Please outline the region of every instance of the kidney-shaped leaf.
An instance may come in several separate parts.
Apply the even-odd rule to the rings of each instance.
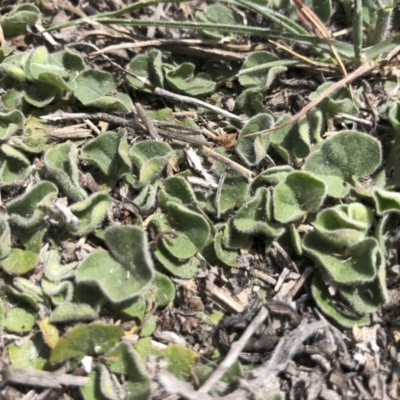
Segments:
[[[269,88],[275,78],[280,74],[284,73],[287,69],[287,68],[279,64],[279,60],[277,56],[265,51],[260,51],[256,52],[253,52],[248,56],[241,69],[239,76],[239,83],[246,88],[257,87],[263,91]]]
[[[210,76],[205,73],[200,73],[194,76],[195,65],[191,63],[183,63],[175,69],[166,73],[166,79],[169,85],[175,90],[182,93],[192,96],[196,96],[208,94],[213,92],[215,88],[215,82],[211,80]]]
[[[11,235],[9,226],[8,222],[4,219],[0,217],[0,260],[4,259],[5,258],[10,254],[11,248]]]
[[[173,153],[171,147],[167,144],[163,142],[150,140],[137,143],[130,148],[129,155],[137,172],[138,178],[138,183],[139,187],[142,187],[156,179],[162,173]]]
[[[84,70],[77,76],[75,81],[76,85],[74,92],[75,97],[85,105],[93,102],[98,100],[112,91],[116,89],[116,85],[113,77],[111,73],[103,71],[91,69],[89,70]]]
[[[265,157],[270,141],[269,135],[246,136],[249,134],[271,128],[274,122],[272,117],[268,114],[259,114],[252,118],[251,118],[240,132],[236,146],[236,152],[238,155],[247,165],[252,166],[259,164],[261,160]]]
[[[295,221],[310,212],[316,212],[321,206],[326,193],[326,186],[322,181],[311,174],[306,172],[291,172],[286,178],[285,182],[278,184],[273,193],[274,209],[274,215],[275,219],[283,223]]]
[[[270,222],[271,218],[271,196],[269,191],[265,188],[260,188],[252,198],[240,208],[232,219],[233,225],[239,232],[254,235],[261,234],[272,239],[278,237],[283,233],[284,229]]]
[[[196,20],[203,23],[214,24],[236,25],[242,23],[241,19],[237,13],[227,7],[222,5],[217,4],[208,6],[204,12],[196,12]],[[216,39],[220,39],[232,34],[229,30],[226,32],[216,32],[204,30],[203,32],[208,36]]]
[[[113,226],[106,229],[105,234],[105,241],[112,255],[101,249],[95,251],[85,258],[78,268],[76,279],[78,283],[83,282],[89,283],[98,286],[109,300],[115,303],[124,301],[132,298],[136,296],[152,281],[154,272],[153,263],[150,254],[147,239],[144,232],[141,228],[134,226]]]
[[[86,198],[87,196],[86,192],[80,187],[79,177],[78,162],[76,152],[76,147],[70,143],[64,143],[50,148],[46,153],[44,159],[47,171],[52,178],[67,197],[74,201],[80,201]]]
[[[329,241],[349,247],[363,239],[364,239],[374,220],[372,210],[360,203],[353,203],[348,205],[341,205],[331,208],[326,209],[319,213],[314,225],[318,232],[324,236]]]
[[[40,11],[35,5],[29,4],[20,4],[13,9],[8,15],[1,18],[0,23],[5,35],[16,35],[26,33],[26,28],[32,26],[36,23],[40,16]]]
[[[381,189],[374,190],[374,199],[376,208],[378,215],[384,215],[391,212],[400,212],[400,193]]]
[[[71,212],[79,219],[79,225],[71,224],[67,226],[69,231],[74,235],[81,236],[86,235],[98,227],[98,226],[103,220],[106,214],[108,207],[112,201],[111,196],[105,192],[96,192],[83,201],[73,204],[70,208]]]
[[[64,361],[70,359],[80,360],[86,355],[93,355],[104,354],[110,350],[119,342],[120,338],[124,335],[124,331],[120,328],[114,325],[106,325],[102,323],[93,323],[88,325],[80,325],[75,327],[68,331],[64,337],[60,338],[53,350],[50,357],[50,362],[55,363]]]
[[[382,152],[380,143],[374,138],[365,134],[355,131],[343,131],[333,136],[325,141],[320,148],[310,155],[305,164],[304,169],[318,176],[327,186],[329,195],[340,198],[346,195],[350,189],[349,183],[352,179],[366,176],[375,171],[380,164],[382,159]]]
[[[22,181],[27,178],[31,170],[31,163],[22,152],[7,144],[3,144],[1,147],[0,156],[0,181],[4,184],[12,184],[19,181]]]
[[[348,249],[345,246],[335,245],[317,232],[313,231],[306,234],[303,243],[303,248],[318,264],[324,268],[337,283],[350,284],[358,284],[370,281],[374,279],[381,259],[381,255],[378,243],[375,238],[367,238],[354,245]]]
[[[81,157],[101,170],[103,174],[109,177],[117,179],[130,171],[132,164],[128,154],[128,145],[125,132],[120,131],[118,132],[104,132],[96,138],[89,142],[82,148]]]
[[[9,255],[0,264],[2,268],[10,274],[17,275],[22,275],[34,269],[37,265],[39,258],[39,254],[41,250],[42,240],[45,232],[43,229],[38,231],[21,233],[19,238],[24,249],[13,247]]]
[[[105,355],[107,365],[111,372],[118,374],[124,374],[127,378],[123,386],[126,394],[126,400],[146,400],[150,398],[151,388],[151,381],[146,370],[144,363],[144,361],[137,352],[131,345],[122,342]]]
[[[39,203],[50,202],[58,195],[58,189],[53,183],[46,181],[42,181],[35,185],[28,191],[20,196],[11,201],[6,205],[6,209],[10,216],[10,222],[18,227],[26,229],[33,229],[39,226],[42,222],[44,217],[44,213],[38,206]]]
[[[23,131],[24,127],[25,119],[21,111],[16,110],[8,113],[0,113],[0,141],[4,141],[14,134]]]
[[[344,327],[348,328],[352,328],[355,326],[361,326],[370,324],[371,320],[369,316],[362,317],[358,317],[353,313],[349,309],[349,311],[341,309],[335,306],[329,293],[328,289],[325,284],[319,271],[313,276],[312,287],[312,294],[317,304],[326,315],[333,319],[339,324]]]

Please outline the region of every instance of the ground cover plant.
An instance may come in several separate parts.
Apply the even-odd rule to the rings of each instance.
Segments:
[[[6,398],[159,399],[174,395],[189,399],[380,398],[399,398],[397,344],[399,339],[397,301],[400,297],[398,257],[400,197],[399,188],[400,111],[398,70],[400,35],[396,33],[400,22],[397,1],[263,1],[235,0],[189,3],[101,1],[93,4],[39,0],[28,3],[2,4],[0,40],[1,101],[0,106],[0,326],[3,378],[1,395]]]

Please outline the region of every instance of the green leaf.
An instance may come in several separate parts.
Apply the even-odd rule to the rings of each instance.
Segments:
[[[94,356],[106,353],[112,349],[119,341],[124,334],[124,331],[120,328],[114,325],[106,325],[98,322],[87,325],[81,325],[71,328],[64,336],[60,338],[52,352],[49,361],[53,363],[61,362],[70,359],[80,360],[86,355],[92,355]]]
[[[351,98],[349,91],[345,86],[334,91],[334,93],[327,97],[322,101],[318,104],[318,108],[322,110],[326,114],[332,117],[339,113],[344,113],[356,116],[357,115],[357,111]],[[330,87],[334,83],[326,82],[318,87],[316,91],[310,94],[310,100],[313,100]]]
[[[43,273],[45,278],[50,281],[55,282],[61,281],[67,279],[73,278],[75,276],[75,272],[78,262],[73,262],[63,265],[60,264],[60,258],[58,250],[50,250],[46,255],[44,259],[43,266]]]
[[[105,399],[110,400],[119,400],[120,398],[117,391],[115,386],[111,377],[111,375],[107,368],[104,365],[100,364],[96,367],[100,373],[99,386],[100,392],[104,397]]]
[[[197,249],[201,250],[208,240],[210,235],[210,227],[203,215],[184,206],[174,202],[168,202],[165,207],[167,213],[172,225],[179,232],[185,234]]]
[[[57,66],[63,69],[63,74],[64,78],[69,82],[71,88],[72,82],[78,74],[86,68],[83,59],[80,54],[68,48],[62,50],[54,53],[49,54],[48,60],[50,64]]]
[[[161,241],[158,247],[154,252],[154,255],[156,258],[162,265],[168,271],[175,276],[185,279],[191,278],[197,275],[201,264],[197,257],[191,257],[190,259],[182,261],[177,259],[174,259],[163,246]]]
[[[31,171],[31,164],[29,160],[18,150],[11,146],[7,144],[3,144],[0,148],[0,182],[6,185],[15,183],[21,181],[25,180],[29,175]]]
[[[153,86],[158,87],[164,87],[164,75],[162,69],[162,53],[156,49],[151,49],[146,55],[140,54],[134,57],[127,67],[127,70],[132,74],[127,74],[126,77],[127,82],[135,89],[140,89],[146,92],[150,92],[150,87],[146,83],[150,81]]]
[[[197,96],[204,95],[212,93],[215,89],[215,83],[207,73],[200,73],[194,76],[195,65],[191,63],[184,63],[179,66],[173,70],[166,72],[166,80],[169,86],[174,90],[178,92],[183,93],[190,96]]]
[[[5,141],[11,136],[15,134],[21,134],[24,129],[25,120],[24,116],[20,110],[16,110],[8,113],[0,113],[0,141]]]
[[[92,321],[98,318],[97,312],[87,304],[77,304],[69,302],[62,302],[51,314],[49,320],[52,323],[60,323],[83,322]]]
[[[133,104],[129,96],[123,93],[117,93],[114,97],[110,96],[104,96],[97,100],[85,104],[86,106],[99,108],[105,111],[125,112],[131,112]]]
[[[148,302],[156,305],[162,307],[166,306],[172,302],[175,297],[175,287],[170,278],[156,271],[152,282],[145,288],[143,290],[138,297],[133,300],[127,302],[122,305],[118,305],[118,310],[125,314],[138,319],[142,321],[145,315]]]
[[[294,124],[277,129],[271,132],[271,146],[282,158],[285,162],[289,163],[293,157],[304,158],[308,156],[311,150],[310,141],[310,127],[307,118],[303,117]],[[284,125],[289,120],[289,116],[285,115],[276,122],[276,126]]]
[[[186,381],[190,380],[192,368],[195,364],[197,360],[197,354],[193,351],[184,346],[176,344],[169,344],[163,353],[168,363],[168,370],[174,374],[178,379]]]
[[[239,134],[235,150],[238,155],[247,165],[251,166],[258,165],[265,156],[270,142],[270,138],[269,135],[246,136],[249,134],[261,131],[272,127],[274,122],[272,117],[268,114],[258,114],[247,122]]]
[[[14,80],[20,82],[24,82],[26,77],[25,74],[24,70],[18,66],[11,63],[4,62],[8,59],[3,61],[3,62],[0,66],[0,71],[3,75],[8,76]],[[5,101],[2,98],[3,102]]]
[[[332,14],[332,4],[331,0],[311,0],[311,2],[307,2],[312,8],[312,9],[321,20],[321,21],[327,23]]]
[[[360,203],[354,203],[347,205],[342,205],[326,209],[319,213],[315,222],[315,228],[328,240],[334,243],[347,246],[349,247],[363,239],[364,239],[367,233],[374,221],[372,210]]]
[[[378,272],[376,277],[373,281],[365,283],[357,287],[351,286],[346,286],[342,285],[340,288],[340,295],[350,303],[354,309],[361,313],[368,313],[377,312],[382,307],[387,304],[389,300],[389,296],[386,283],[386,270],[385,259],[382,253],[380,253],[381,259],[379,263]]]
[[[23,133],[21,136],[13,137],[9,140],[9,144],[11,144],[15,147],[29,154],[38,154],[42,152],[48,136],[47,136],[52,128],[41,120],[33,115],[30,115],[27,120],[25,124],[25,128]]]
[[[244,203],[249,190],[249,184],[248,179],[242,176],[238,176],[228,177],[228,175],[224,181],[221,193],[219,206],[221,217],[232,211],[242,206]],[[211,196],[210,201],[216,202],[216,196]],[[217,207],[215,203],[215,211]]]
[[[127,69],[130,72],[136,76],[134,76],[127,74],[126,77],[127,82],[135,89],[146,89],[148,86],[144,82],[150,79],[149,62],[148,55],[140,54],[135,56],[132,61],[128,64]],[[134,77],[137,76],[138,78]]]
[[[286,72],[287,68],[282,64],[284,64],[277,56],[265,51],[258,51],[256,52],[252,52],[245,60],[239,74],[239,81],[241,85],[247,89],[256,87],[262,92],[267,90],[270,86],[275,78],[282,73]]]
[[[15,307],[13,308],[9,308],[6,313],[6,319],[5,317],[4,327],[7,331],[20,334],[25,333],[29,333],[35,325],[37,315],[24,309],[24,308]]]
[[[10,254],[11,250],[11,235],[9,226],[6,220],[2,218],[0,218],[0,260],[2,260],[8,256]]]
[[[222,262],[224,266],[233,267],[238,267],[238,258],[239,256],[238,251],[234,250],[228,249],[224,246],[223,239],[223,231],[219,231],[215,236],[214,241],[214,247],[215,253],[218,259],[218,260]]]
[[[155,207],[156,203],[157,194],[158,188],[158,184],[148,184],[142,188],[138,195],[131,202],[138,207],[139,207],[140,211],[145,214],[149,212]]]
[[[98,286],[107,298],[114,303],[121,302],[132,298],[136,296],[150,283],[153,278],[153,264],[150,255],[147,240],[143,230],[135,226],[111,226],[105,230],[105,241],[112,255],[101,249],[97,249],[84,259],[78,268],[76,276],[76,281],[90,284]]]
[[[375,205],[378,215],[383,215],[387,214],[391,212],[400,212],[400,193],[381,189],[376,189],[373,194],[374,196]]]
[[[303,241],[303,245],[304,251],[329,273],[335,282],[345,284],[358,284],[372,281],[376,276],[381,258],[380,248],[376,239],[372,238],[367,238],[348,248],[333,243],[315,231],[308,232]]]
[[[36,6],[29,4],[20,4],[15,7],[7,16],[3,16],[0,20],[0,23],[5,35],[15,35],[22,34],[26,33],[26,28],[33,26],[37,22],[40,17],[40,10]]]
[[[19,277],[15,277],[13,280],[12,287],[8,285],[8,291],[16,298],[24,302],[30,306],[35,310],[39,309],[38,303],[43,303],[43,292],[41,288],[27,279]]]
[[[265,108],[263,104],[263,94],[257,89],[250,88],[243,91],[237,98],[235,104],[235,108],[244,113],[249,117],[253,117],[261,113],[265,113]]]
[[[77,149],[72,143],[64,143],[55,146],[49,149],[44,156],[44,160],[48,173],[60,188],[63,193],[71,200],[77,202],[85,199],[87,196],[86,192],[81,188],[79,180],[79,175],[77,155]]]
[[[328,194],[333,197],[341,198],[349,192],[351,179],[367,176],[376,170],[380,164],[382,159],[382,152],[380,143],[374,138],[365,134],[355,131],[342,131],[324,141],[321,147],[308,157],[304,166],[304,169],[316,175],[327,185]]]
[[[74,290],[72,282],[67,280],[59,282],[52,282],[44,278],[41,281],[41,285],[44,293],[50,298],[52,303],[57,306],[66,302],[71,302],[73,298],[73,292]]]
[[[95,192],[86,199],[80,202],[78,202],[70,206],[70,210],[79,220],[79,225],[68,224],[67,228],[71,234],[78,236],[86,235],[95,230],[102,222],[106,214],[108,206],[112,203],[112,198],[107,192]]]
[[[73,93],[76,98],[84,105],[97,101],[111,92],[117,88],[113,77],[111,73],[104,71],[89,69],[81,72],[75,79],[76,87]]]
[[[45,46],[39,46],[30,53],[25,65],[25,72],[28,79],[32,81],[41,81],[41,74],[50,74],[53,79],[60,78],[63,82],[62,78],[68,74],[65,69],[60,66],[49,64],[49,57],[47,49]],[[70,87],[66,86],[59,89],[67,89]],[[53,82],[47,82],[46,80],[42,80],[49,84],[53,84]],[[53,86],[57,87],[57,83]]]
[[[251,199],[240,208],[235,215],[232,220],[233,225],[239,232],[254,235],[260,234],[270,238],[276,238],[283,234],[284,230],[282,227],[270,222],[271,218],[271,193],[265,188],[260,188]]]
[[[22,343],[17,344],[14,342],[7,346],[11,364],[17,367],[24,368],[32,368],[38,370],[49,370],[51,371],[56,369],[56,367],[51,366],[48,361],[50,353],[50,349],[43,340],[41,333],[35,333],[30,339],[26,340]]]
[[[124,384],[123,388],[126,394],[126,400],[146,400],[150,398],[151,392],[151,380],[147,372],[142,359],[136,350],[126,343],[119,343],[116,347],[106,354],[106,363],[111,372],[125,375],[127,379]]]
[[[233,25],[242,24],[240,16],[232,10],[222,5],[217,4],[208,6],[204,12],[196,12],[196,21],[204,23],[215,24],[215,23]],[[215,39],[220,39],[232,35],[232,33],[228,31],[226,32],[215,32],[204,30],[203,33],[208,36]]]
[[[88,379],[88,383],[83,387],[79,388],[81,394],[84,400],[110,400],[110,398],[105,396],[102,392],[100,388],[101,382],[102,377],[99,369],[96,369],[89,374]]]
[[[117,132],[104,132],[96,138],[90,141],[82,148],[81,155],[82,159],[94,165],[101,170],[102,173],[116,181],[126,174],[130,172],[132,167],[132,163],[129,157],[128,150],[128,145],[126,136],[126,132],[122,131]]]
[[[25,86],[23,94],[25,101],[33,106],[38,108],[42,108],[50,104],[55,98],[57,94],[57,90],[55,87],[43,82],[39,83],[30,85],[29,86]]]
[[[24,249],[13,247],[9,256],[0,262],[1,267],[8,273],[14,275],[22,275],[32,270],[36,267],[39,260],[39,254],[41,250],[42,241],[45,231],[44,229],[32,232],[24,232],[19,234],[19,239]]]
[[[197,246],[193,243],[191,241],[187,235],[179,230],[175,231],[168,222],[167,218],[164,214],[158,213],[153,216],[151,223],[155,230],[155,234],[163,236],[160,240],[163,244],[163,248],[173,257],[181,260],[185,260],[195,255],[198,250]]]
[[[306,172],[292,172],[287,176],[285,181],[277,185],[273,192],[274,210],[274,216],[276,220],[283,223],[287,223],[295,221],[303,217],[308,213],[312,213],[318,211],[322,204],[326,194],[326,187],[324,183],[313,175]]]
[[[286,179],[287,176],[294,171],[292,167],[288,165],[283,165],[285,166],[281,166],[273,167],[269,168],[260,173],[251,183],[250,187],[251,191],[256,192],[258,188],[266,186],[275,186]]]
[[[312,294],[318,306],[324,313],[335,321],[342,326],[346,328],[352,328],[355,326],[363,326],[371,324],[371,318],[367,316],[359,318],[350,312],[347,312],[334,306],[327,287],[323,281],[321,273],[316,272],[313,278],[312,283]]]
[[[147,140],[134,144],[129,151],[129,155],[132,161],[134,169],[137,172],[138,180],[137,184],[140,188],[152,182],[160,176],[173,154],[171,147],[167,143],[151,140]]]
[[[391,105],[391,106],[388,113],[389,121],[395,131],[397,140],[400,139],[400,102],[396,102]]]
[[[30,190],[15,198],[6,205],[6,209],[10,217],[11,224],[24,229],[35,229],[42,225],[45,214],[38,206],[41,203],[47,203],[52,201],[58,195],[58,189],[53,183],[46,181],[42,181],[31,187]]]
[[[171,201],[172,196],[174,202],[176,198],[179,203],[186,204],[197,204],[196,196],[192,187],[184,176],[174,176],[168,178],[163,181],[163,186],[165,190],[166,197],[166,201]],[[162,203],[161,199],[159,203]]]

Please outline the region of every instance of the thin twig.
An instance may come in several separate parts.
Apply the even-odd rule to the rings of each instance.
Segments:
[[[207,157],[209,157],[224,164],[230,168],[231,169],[237,172],[248,179],[250,179],[254,176],[253,172],[247,169],[239,164],[220,154],[208,148],[204,147],[202,147],[202,153]]]
[[[208,393],[217,382],[223,377],[226,372],[233,364],[237,359],[240,353],[251,337],[257,329],[269,315],[268,309],[262,306],[257,315],[248,326],[238,341],[231,345],[230,349],[224,360],[220,363],[218,367],[200,388],[197,393]]]
[[[136,102],[135,101],[134,106],[135,108],[137,113],[140,117],[142,121],[145,125],[146,126],[151,137],[155,140],[160,141],[161,139],[155,128],[153,123],[149,117],[147,115],[140,103]]]
[[[217,214],[216,216],[219,221],[221,214],[221,198],[222,190],[226,176],[226,172],[223,172],[218,183],[218,187],[217,188],[215,201],[216,201]]]
[[[312,267],[306,267],[301,276],[296,283],[292,288],[290,291],[290,294],[292,298],[296,296],[296,295],[302,287],[308,278],[314,270],[314,268]]]
[[[177,94],[157,87],[154,89],[154,93],[160,96],[164,97],[180,102],[195,105],[207,109],[223,116],[232,120],[239,121],[242,125],[246,122],[243,118],[217,107],[195,98],[187,96]]]
[[[5,383],[22,384],[26,386],[35,386],[47,388],[60,388],[63,386],[77,386],[82,387],[86,385],[89,379],[86,377],[76,376],[68,374],[50,372],[17,367],[10,365],[4,367],[2,373]]]
[[[157,130],[158,134],[174,140],[178,140],[181,141],[199,146],[213,147],[212,143],[203,140],[197,139],[197,138],[190,135],[185,135],[171,132],[166,130],[158,129]]]

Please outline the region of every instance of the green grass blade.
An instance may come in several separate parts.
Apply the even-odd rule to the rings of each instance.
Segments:
[[[256,66],[251,68],[243,69],[237,74],[236,73],[236,77],[238,77],[245,74],[252,73],[262,70],[272,68],[272,67],[289,66],[299,64],[299,60],[278,60],[280,61],[275,61],[262,64]]]
[[[377,44],[365,51],[364,52],[365,58],[369,60],[369,59],[373,59],[381,55],[395,47],[400,45],[400,34],[398,34],[382,42]]]
[[[362,0],[354,0],[353,23],[353,41],[355,58],[355,62],[357,66],[361,65],[362,61],[362,43],[363,33],[362,28],[363,30],[362,11]]]
[[[260,6],[250,1],[244,0],[223,0],[220,2],[225,2],[229,4],[234,4],[248,9],[254,12],[258,13],[268,20],[276,24],[287,31],[294,34],[309,35],[307,31],[299,25],[287,17],[278,12],[266,7]]]
[[[134,26],[143,26],[147,27],[151,26],[171,28],[175,28],[197,30],[203,30],[223,32],[227,32],[252,36],[260,36],[274,39],[289,40],[301,44],[310,45],[315,46],[323,50],[329,51],[331,49],[324,39],[316,37],[289,33],[284,33],[259,27],[218,24],[197,23],[187,22],[163,21],[129,19],[107,18],[99,18],[95,21],[105,24],[110,24]],[[352,60],[354,56],[354,51],[352,45],[343,42],[331,41],[341,56]],[[47,31],[51,31],[71,26],[76,25],[77,21],[71,21],[52,25],[47,27]],[[80,19],[79,23],[86,22]]]

